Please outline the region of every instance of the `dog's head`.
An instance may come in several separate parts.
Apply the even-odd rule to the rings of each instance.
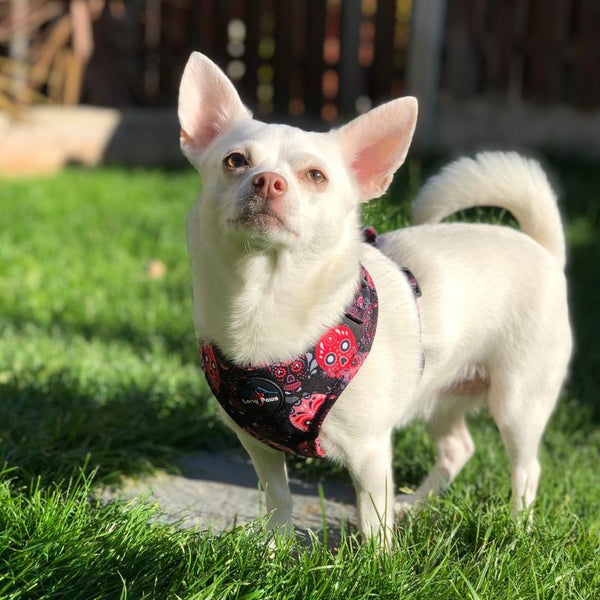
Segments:
[[[218,228],[221,236],[241,237],[246,241],[259,240],[272,246],[292,247],[296,245],[333,243],[341,236],[358,235],[356,224],[359,204],[384,194],[396,170],[404,161],[416,123],[417,107],[416,99],[407,97],[389,102],[328,133],[314,133],[283,125],[267,124],[254,120],[230,81],[214,63],[200,53],[192,53],[181,80],[178,111],[181,127],[181,150],[202,175],[203,190],[200,201],[206,205],[205,217],[212,222],[203,225]]]

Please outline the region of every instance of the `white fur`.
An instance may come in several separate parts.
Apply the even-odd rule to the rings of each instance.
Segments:
[[[488,154],[456,162],[425,186],[414,206],[418,221],[434,222],[461,208],[492,203],[512,211],[527,235],[498,225],[428,224],[382,235],[379,250],[360,242],[359,203],[383,193],[406,155],[416,120],[416,102],[408,97],[390,102],[329,133],[312,133],[281,125],[267,125],[252,119],[225,76],[208,58],[194,52],[183,75],[179,108],[183,151],[200,173],[204,187],[188,218],[188,236],[193,282],[195,328],[199,338],[215,342],[230,359],[239,363],[260,363],[291,358],[313,345],[324,330],[338,321],[353,295],[362,262],[375,280],[380,302],[379,325],[370,355],[325,419],[320,436],[327,456],[347,466],[356,488],[360,531],[389,542],[395,507],[391,457],[391,431],[421,418],[436,440],[437,454],[434,468],[411,500],[421,500],[449,484],[475,450],[463,416],[470,407],[486,403],[501,432],[512,464],[513,509],[515,514],[534,501],[539,475],[537,448],[566,373],[571,347],[564,273],[564,241],[554,196],[538,164],[513,154]],[[271,527],[291,526],[291,502],[283,454],[256,441],[224,416],[249,452],[266,495]],[[248,222],[239,219],[250,203],[253,177],[269,171],[287,182],[284,195],[263,200],[270,216]],[[416,276],[423,292],[418,311],[410,287],[397,265],[407,266]],[[223,160],[233,151],[248,157],[247,168],[228,170]],[[317,168],[327,176],[324,184],[315,184],[309,174]]]

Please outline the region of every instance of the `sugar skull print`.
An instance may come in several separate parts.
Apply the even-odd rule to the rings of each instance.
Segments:
[[[297,449],[297,453],[303,456],[321,458],[325,456],[325,453],[321,446],[320,440],[317,436],[317,438],[313,440],[306,440],[299,443]]]
[[[319,365],[330,377],[339,377],[344,371],[344,370],[351,366],[358,349],[358,346],[354,335],[350,328],[344,325],[339,325],[330,329],[322,336],[317,344],[316,351],[316,358]]]
[[[303,356],[287,363],[278,363],[271,366],[271,373],[276,382],[283,387],[286,393],[294,394],[301,391],[303,381],[308,373],[307,362],[306,356]]]
[[[221,385],[220,369],[213,349],[210,345],[202,344],[200,346],[200,358],[202,367],[211,388],[217,393],[220,391]]]
[[[305,432],[308,431],[318,410],[326,399],[326,394],[314,393],[309,396],[301,399],[292,407],[289,416],[289,420],[295,428]]]

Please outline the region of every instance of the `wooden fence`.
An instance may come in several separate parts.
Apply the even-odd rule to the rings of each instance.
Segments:
[[[93,18],[94,51],[87,68],[83,100],[93,104],[168,106],[175,101],[181,71],[190,52],[197,49],[209,55],[227,71],[252,107],[265,114],[311,115],[331,120],[339,113],[359,112],[374,102],[405,93],[412,16],[419,3],[446,13],[440,40],[441,54],[427,57],[428,66],[438,62],[438,92],[455,99],[484,95],[505,102],[530,101],[546,105],[565,104],[581,108],[600,107],[600,0],[127,0],[105,0],[103,10]],[[28,0],[32,11],[46,4],[48,14],[56,17],[31,36],[32,62],[45,37],[57,36],[51,25],[69,21],[58,16],[60,4],[68,14],[68,1]],[[0,55],[8,55],[12,22],[6,0],[0,13]]]
[[[421,103],[421,131],[429,129],[428,139],[434,143],[453,109],[484,103],[493,126],[493,115],[520,107],[540,109],[567,107],[585,115],[600,108],[600,0],[96,0],[92,22],[93,52],[86,66],[81,97],[84,103],[120,107],[174,107],[182,69],[191,51],[200,50],[215,60],[233,79],[246,103],[262,118],[332,121],[360,112],[381,101],[407,93],[416,93]],[[5,0],[0,15],[0,56],[8,54],[11,22]],[[30,43],[32,62],[54,25],[50,22],[33,34]],[[61,6],[67,14],[69,3],[65,0],[21,0],[21,4]],[[47,91],[41,80],[34,96],[39,101]],[[3,75],[0,60],[0,82],[10,80],[10,72]],[[471,112],[466,112],[463,120],[468,128]]]
[[[448,0],[447,15],[442,60],[441,91],[456,98],[484,95],[508,102],[530,101],[544,105],[566,104],[581,108],[594,108],[600,106],[600,0]]]
[[[600,157],[600,0],[448,0],[443,45],[440,54],[440,75],[429,113],[421,124],[421,135],[416,137],[426,146],[454,151],[485,147],[500,147],[530,149],[535,148]]]
[[[340,113],[350,113],[380,101],[406,92],[408,51],[414,7],[425,0],[137,0],[129,3],[129,18],[112,14],[108,6],[96,26],[99,53],[107,55],[93,84],[102,76],[119,75],[131,88],[129,103],[169,105],[174,101],[183,64],[192,50],[201,50],[217,61],[233,78],[249,104],[262,113],[309,115],[330,120]],[[427,57],[428,64],[439,60],[439,93],[458,99],[479,95],[509,103],[528,101],[545,105],[566,104],[581,108],[600,107],[600,0],[434,0],[435,10],[445,10],[440,56]],[[94,86],[89,86],[88,96],[93,100]],[[136,4],[140,15],[133,14]]]
[[[271,114],[315,117],[333,121],[339,113],[352,113],[366,109],[374,102],[404,93],[405,67],[409,41],[411,0],[371,0],[361,1],[319,0],[234,0],[227,2],[201,0],[194,2],[164,2],[162,14],[164,33],[160,53],[160,77],[167,87],[172,100],[184,60],[193,48],[212,57],[233,79],[248,104],[263,115]]]

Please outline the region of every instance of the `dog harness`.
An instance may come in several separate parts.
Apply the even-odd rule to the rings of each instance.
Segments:
[[[361,277],[352,303],[347,307],[340,323],[329,328],[309,350],[287,362],[259,365],[237,365],[228,360],[216,345],[204,340],[200,344],[200,362],[210,388],[222,407],[235,423],[254,437],[272,448],[308,457],[320,458],[324,456],[319,437],[321,426],[330,409],[361,367],[370,351],[377,327],[378,313],[378,297],[372,278],[365,267],[361,265]],[[415,301],[421,296],[419,284],[408,268],[401,268],[411,288]],[[376,233],[372,230],[365,230],[364,240],[376,246]]]
[[[200,361],[211,390],[225,411],[238,425],[257,439],[273,448],[309,457],[324,457],[319,438],[320,428],[331,407],[358,371],[369,353],[376,332],[378,313],[377,293],[372,278],[366,269],[361,265],[361,278],[353,301],[347,308],[341,322],[329,328],[307,352],[287,362],[259,365],[235,365],[224,356],[217,346],[205,341],[200,343]]]

